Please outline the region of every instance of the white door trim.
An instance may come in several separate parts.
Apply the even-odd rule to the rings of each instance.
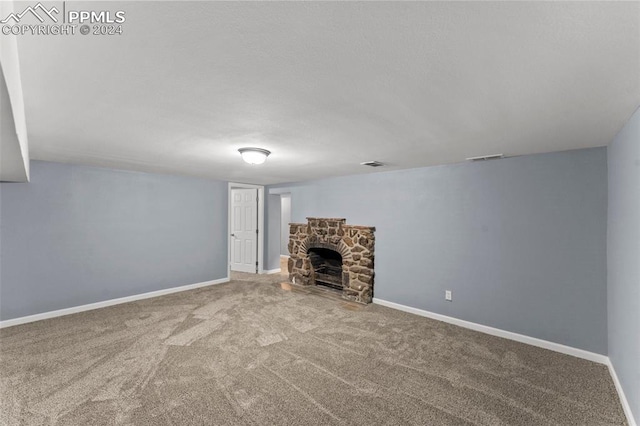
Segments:
[[[231,191],[235,188],[253,189],[254,188],[258,190],[258,251],[257,255],[258,269],[258,273],[260,274],[264,273],[263,255],[264,251],[264,186],[249,184],[229,182],[228,187],[228,225],[227,229],[228,249],[228,257],[227,261],[228,271],[228,276],[231,277],[231,241],[230,234],[232,233],[231,228],[232,204],[232,196]]]

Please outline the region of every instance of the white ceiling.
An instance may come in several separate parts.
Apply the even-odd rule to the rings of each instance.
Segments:
[[[607,145],[640,103],[640,2],[156,2],[66,3],[76,9],[126,11],[123,36],[19,36],[20,59],[32,158],[155,172],[166,172],[265,184],[459,162],[470,156],[499,153],[509,156]],[[236,149],[253,145],[273,151],[263,166],[244,165]],[[389,165],[375,169],[359,166],[360,161],[379,160]]]

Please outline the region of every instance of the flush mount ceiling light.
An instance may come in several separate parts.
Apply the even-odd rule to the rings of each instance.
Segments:
[[[250,164],[261,164],[265,162],[267,157],[269,156],[271,152],[265,149],[248,147],[246,148],[241,148],[237,151],[239,151],[244,161]]]
[[[489,154],[491,155],[486,155],[466,158],[467,161],[483,161],[496,159],[500,159],[504,158],[504,154]]]
[[[377,161],[373,160],[375,161],[368,161],[360,163],[360,165],[374,167],[379,167],[385,165],[381,162]]]

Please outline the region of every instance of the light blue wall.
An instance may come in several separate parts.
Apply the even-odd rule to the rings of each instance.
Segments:
[[[608,342],[609,356],[629,402],[636,421],[640,419],[640,111],[638,109],[608,148],[608,236],[607,240],[608,260]]]
[[[292,192],[292,222],[304,222],[307,216],[346,218],[348,224],[376,226],[375,280],[374,297],[603,354],[607,353],[606,269],[607,160],[605,148],[518,157],[497,160],[345,177],[271,187],[272,192]],[[444,301],[445,288],[453,291],[453,302]]]
[[[1,183],[0,191],[0,319],[4,320],[152,291],[223,278],[227,276],[227,182],[33,161],[31,165],[31,183]]]

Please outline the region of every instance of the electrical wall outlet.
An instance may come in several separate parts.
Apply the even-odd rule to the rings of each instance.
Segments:
[[[452,301],[452,291],[448,290],[446,290],[445,293],[445,300],[450,301]]]

